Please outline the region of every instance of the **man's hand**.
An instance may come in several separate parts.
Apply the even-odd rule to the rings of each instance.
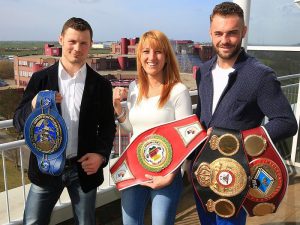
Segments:
[[[90,175],[96,173],[100,166],[105,162],[105,158],[101,155],[97,153],[87,153],[78,160],[78,162],[80,162],[83,169],[87,174],[88,175]]]
[[[56,103],[61,103],[62,99],[62,97],[60,93],[56,92],[55,99]],[[37,97],[38,93],[32,100],[31,105],[32,105],[32,109],[34,110],[36,106]]]
[[[207,129],[207,136],[210,136],[211,132],[212,134],[213,128],[211,127]]]

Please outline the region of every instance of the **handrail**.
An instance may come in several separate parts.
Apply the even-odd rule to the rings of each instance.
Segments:
[[[3,129],[13,127],[13,120],[12,119],[8,120],[0,121],[0,129]]]

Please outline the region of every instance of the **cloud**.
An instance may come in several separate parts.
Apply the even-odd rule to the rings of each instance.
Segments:
[[[300,9],[290,0],[266,0],[262,1],[252,1],[250,16],[249,37],[249,44],[284,45],[290,45],[298,43],[300,39],[300,29],[298,29],[300,22]]]

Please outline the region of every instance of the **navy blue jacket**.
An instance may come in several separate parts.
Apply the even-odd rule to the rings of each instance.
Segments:
[[[260,126],[265,116],[268,118],[269,122],[264,125],[270,136],[274,142],[294,135],[297,130],[297,123],[290,105],[283,93],[281,89],[280,83],[277,79],[273,70],[259,62],[258,60],[250,56],[243,50],[242,50],[233,67],[235,71],[229,74],[229,81],[222,94],[213,114],[212,113],[213,92],[212,69],[217,59],[216,56],[201,65],[196,76],[198,91],[198,104],[196,113],[200,120],[206,128],[213,127],[218,127],[239,130],[246,130]]]

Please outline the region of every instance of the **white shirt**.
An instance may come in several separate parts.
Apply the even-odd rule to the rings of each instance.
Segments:
[[[136,104],[138,93],[138,88],[135,81],[130,84],[129,89],[127,101],[127,107],[129,111],[129,117],[127,112],[125,121],[122,123],[120,125],[127,130],[133,132],[132,140],[141,133],[146,130],[158,125],[180,119],[188,116],[192,114],[192,107],[191,100],[188,89],[182,83],[178,83],[171,89],[170,97],[166,103],[162,108],[158,108],[158,104],[160,96],[156,96],[148,98],[143,98],[139,104]]]
[[[61,63],[59,61],[58,80],[60,93],[62,96],[61,108],[62,112],[62,116],[66,124],[68,132],[68,141],[66,151],[66,157],[71,158],[77,156],[78,144],[78,136],[79,118],[81,102],[85,84],[86,76],[86,64],[83,65],[78,72],[75,73],[73,77],[68,74]]]
[[[221,96],[224,90],[227,85],[229,77],[228,75],[235,70],[232,68],[224,69],[219,67],[217,63],[216,63],[212,71],[213,85],[213,99],[212,112],[213,114],[215,110]]]

